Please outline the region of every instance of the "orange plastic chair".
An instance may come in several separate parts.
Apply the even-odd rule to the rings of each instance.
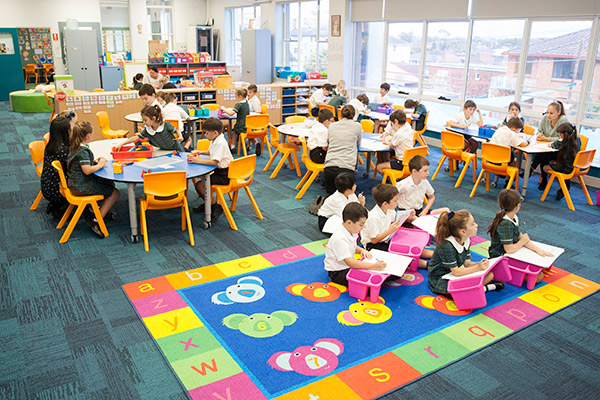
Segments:
[[[50,137],[50,133],[49,132],[47,133],[43,136],[43,141],[45,145],[47,145],[49,141]]]
[[[336,111],[334,107],[324,103],[319,103],[318,106],[319,111],[322,109],[327,109],[331,111],[335,117]]]
[[[25,79],[28,84],[29,82],[29,77],[34,75],[35,79],[35,83],[39,83],[39,77],[36,70],[36,64],[28,64],[24,66],[25,75]]]
[[[405,107],[401,105],[393,105],[394,111],[399,109],[401,110],[405,110]]]
[[[427,129],[427,125],[428,119],[430,112],[427,112],[424,122],[424,125],[422,129],[418,131],[414,131],[415,133],[415,140],[418,141],[421,146],[427,146],[427,145],[422,135],[426,130]]]
[[[486,173],[486,192],[489,192],[490,180],[490,173],[493,173],[497,175],[509,176],[508,188],[511,188],[514,180],[515,184],[515,188],[518,192],[518,168],[510,166],[509,165],[512,159],[511,147],[495,144],[483,142],[481,151],[482,157],[481,164],[482,168],[471,192],[469,197],[473,197],[476,191],[484,172]]]
[[[415,156],[418,155],[425,157],[429,154],[429,148],[426,146],[421,146],[419,147],[415,147],[405,150],[403,157],[403,170],[396,170],[391,168],[387,168],[383,169],[383,176],[382,183],[385,183],[389,179],[392,185],[396,185],[396,182],[412,174],[408,166],[409,161]]]
[[[306,142],[306,138],[300,137],[299,139],[302,145],[302,161],[305,165],[307,169],[306,173],[300,181],[295,188],[296,190],[300,189],[299,193],[297,194],[295,198],[298,199],[302,198],[312,183],[316,178],[320,172],[324,171],[324,164],[318,164],[311,160],[309,154]]]
[[[449,161],[449,166],[450,176],[454,177],[454,171],[457,167],[456,163],[460,161],[465,162],[465,164],[454,187],[459,187],[468,169],[470,163],[472,162],[473,174],[473,182],[475,183],[476,179],[477,161],[477,155],[466,152],[463,151],[464,143],[464,137],[460,134],[448,131],[442,131],[441,135],[442,151],[443,155],[438,163],[438,166],[432,178],[432,182],[435,180],[444,162],[448,157]]]
[[[206,139],[198,139],[197,142],[196,146],[196,150],[201,151],[208,151],[210,146],[210,140]],[[196,181],[197,183],[197,178],[193,178],[191,179],[195,187]],[[204,194],[202,193],[198,193],[199,196],[203,198]]]
[[[373,133],[374,131],[374,121],[369,119],[362,119],[360,122],[361,126],[363,131],[369,133]]]
[[[91,92],[104,92],[105,90],[101,88],[96,88]]]
[[[56,228],[57,229],[61,229],[65,224],[76,205],[77,208],[73,217],[68,225],[59,242],[60,244],[67,242],[72,232],[83,212],[86,206],[90,205],[93,211],[101,231],[105,237],[109,236],[108,232],[98,206],[98,202],[104,199],[104,195],[92,195],[78,196],[74,195],[68,187],[62,166],[59,160],[52,161],[52,166],[58,171],[60,180],[59,189],[61,194],[66,198],[69,203],[68,207]]]
[[[54,102],[53,102],[45,91],[42,92],[44,93],[48,106],[52,107],[52,110],[51,115],[49,121],[50,122],[52,121],[55,115]]]
[[[210,111],[218,111],[220,107],[218,104],[214,104],[212,103],[210,104],[202,104],[202,107],[206,108]]]
[[[533,135],[535,133],[535,129],[531,126],[527,125],[524,125],[523,129],[523,133],[527,134],[528,135]]]
[[[278,173],[288,159],[290,165],[290,169],[293,169],[292,162],[293,161],[298,177],[301,176],[297,153],[300,149],[299,147],[293,144],[284,142],[280,142],[280,139],[278,129],[273,125],[269,123],[271,146],[275,147],[275,151],[272,155],[269,161],[264,168],[263,171],[267,171],[276,158],[278,154],[283,155],[270,177],[271,180],[276,177]]]
[[[266,114],[264,115],[268,114],[268,105],[266,104],[261,104],[261,114]]]
[[[583,176],[589,172],[591,164],[595,155],[596,149],[580,151],[577,154],[573,164],[573,171],[569,174],[564,174],[550,169],[550,178],[540,201],[544,201],[547,195],[554,179],[557,178],[563,193],[569,209],[575,212],[575,209],[569,192],[566,186],[565,181],[577,176],[578,179],[589,205],[593,205],[590,195],[583,179]]]
[[[54,65],[52,64],[50,64],[46,63],[48,64],[43,64],[44,68],[44,72],[46,80],[48,76],[54,68]]]
[[[166,119],[165,121],[170,123],[179,133],[180,131],[180,121],[177,119]],[[174,133],[174,136],[177,137],[177,133]]]
[[[187,180],[185,171],[169,171],[165,172],[148,173],[144,175],[144,193],[147,195],[140,199],[141,232],[144,237],[144,243],[145,251],[149,252],[146,213],[147,210],[165,209],[181,207],[181,229],[183,232],[186,228],[186,221],[191,246],[195,245],[187,197]]]
[[[38,177],[41,177],[43,166],[44,152],[47,142],[43,141],[34,141],[29,144],[29,149],[31,156],[32,161],[36,170]],[[36,210],[40,202],[43,197],[41,190],[40,190],[34,202],[30,208],[31,212],[32,211]]]
[[[587,149],[587,145],[589,140],[587,136],[580,134],[578,134],[581,144],[580,149],[580,151],[583,151]]]
[[[259,219],[264,219],[255,200],[249,189],[252,182],[254,173],[256,166],[256,155],[251,155],[236,159],[230,162],[228,176],[230,180],[229,185],[211,185],[212,192],[216,193],[217,201],[222,207],[232,230],[238,230],[237,226],[230,212],[235,210],[237,203],[239,190],[243,188],[247,194]],[[224,195],[228,193],[233,193],[233,197],[231,207],[231,211],[227,205]]]
[[[107,139],[123,138],[128,134],[128,130],[112,130],[110,127],[110,123],[108,115],[106,111],[100,111],[96,113],[96,114],[101,133]]]
[[[285,118],[285,124],[300,123],[304,122],[305,121],[307,117],[303,116],[301,116],[295,115],[297,116],[290,116]]]
[[[257,114],[255,115],[248,115],[246,118],[246,132],[242,132],[239,137],[238,154],[240,156],[240,147],[244,148],[243,149],[244,156],[247,156],[247,151],[245,141],[247,139],[260,139],[261,143],[262,151],[264,151],[265,143],[270,157],[273,156],[270,143],[267,138],[269,123],[269,114]]]

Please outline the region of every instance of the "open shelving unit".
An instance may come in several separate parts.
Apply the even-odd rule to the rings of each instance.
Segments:
[[[274,83],[273,85],[281,86],[281,113],[282,120],[283,122],[287,116],[298,115],[309,116],[309,99],[314,91],[323,86],[323,83],[318,83],[305,82],[301,83]]]
[[[161,74],[170,76],[172,80],[178,80],[183,77],[191,76],[198,71],[212,71],[216,76],[226,72],[226,63],[223,61],[213,61],[206,63],[155,63],[147,64],[151,67],[156,67]]]

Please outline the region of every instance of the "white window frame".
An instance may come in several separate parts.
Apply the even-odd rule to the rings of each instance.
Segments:
[[[173,4],[174,0],[172,0],[172,5],[146,5],[146,15],[148,23],[148,40],[165,40],[161,38],[167,35],[169,44],[168,48],[172,51],[174,48],[174,14],[174,8]],[[161,33],[159,34],[151,32],[152,28],[148,13],[149,9],[160,9],[169,10],[171,33],[162,33],[162,22],[161,25]],[[157,39],[153,36],[160,36],[160,39]]]
[[[236,48],[239,48],[241,54],[241,38],[236,40],[236,30],[240,27],[235,25],[235,13],[238,9],[241,13],[242,19],[243,21],[243,9],[252,8],[253,10],[254,18],[257,18],[257,10],[260,10],[260,4],[255,6],[231,7],[225,8],[226,28],[226,35],[225,40],[227,44],[226,47],[226,58],[227,64],[236,65],[235,56]],[[240,57],[240,65],[241,63],[241,55]]]

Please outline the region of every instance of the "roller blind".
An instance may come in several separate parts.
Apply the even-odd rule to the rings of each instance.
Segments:
[[[598,15],[600,8],[600,2],[597,0],[576,0],[572,1],[558,0],[502,0],[501,3],[496,0],[473,0],[471,14],[472,18],[509,18],[542,17],[560,17],[587,16]]]
[[[469,0],[424,0],[421,2],[403,2],[391,0],[385,1],[385,11],[384,16],[385,20],[420,20],[459,19],[467,19],[468,15],[468,4]],[[495,7],[499,7],[499,2],[497,2]]]
[[[361,22],[378,21],[382,21],[382,14],[384,2],[386,0],[351,0],[351,18],[353,22]],[[385,2],[394,2],[394,0],[388,0]]]

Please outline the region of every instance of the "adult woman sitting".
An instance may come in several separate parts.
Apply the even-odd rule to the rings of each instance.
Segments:
[[[565,114],[563,103],[559,101],[555,100],[548,105],[546,113],[543,117],[539,125],[537,133],[537,142],[551,142],[559,139],[559,133],[557,133],[557,129],[561,124],[569,122]],[[532,171],[540,165],[542,179],[538,187],[539,190],[544,190],[547,183],[547,175],[544,170],[544,166],[549,165],[550,161],[556,158],[556,154],[552,153],[539,153],[534,157],[532,164]]]
[[[334,181],[337,175],[344,172],[349,172],[355,175],[358,159],[358,149],[360,146],[362,138],[362,128],[360,124],[354,121],[355,110],[353,106],[346,105],[342,109],[342,119],[330,125],[328,135],[328,148],[324,166],[324,178],[326,190],[328,194],[333,194],[336,190]]]

